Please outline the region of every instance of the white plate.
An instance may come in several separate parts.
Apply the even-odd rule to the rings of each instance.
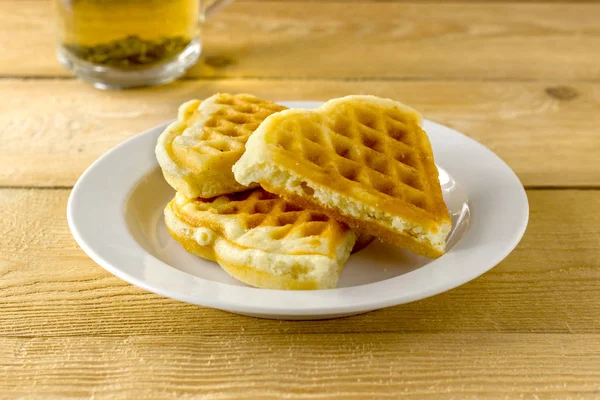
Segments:
[[[260,289],[249,287],[231,278],[216,264],[188,254],[168,235],[162,216],[164,206],[174,195],[173,189],[164,181],[154,156],[155,141],[166,125],[158,126],[119,145],[94,162],[77,182],[70,196],[67,212],[70,229],[81,248],[96,262],[110,272],[126,281],[152,292],[186,302],[252,316],[287,319],[317,319],[349,315],[418,300],[449,290],[467,282],[486,272],[505,258],[518,243],[526,228],[528,217],[528,203],[524,189],[512,170],[499,158],[484,146],[453,130],[427,120],[423,125],[429,135],[439,168],[444,197],[452,215],[453,229],[449,239],[447,253],[437,260],[430,260],[376,241],[372,245],[352,256],[343,271],[337,289],[314,291],[285,291]],[[317,108],[321,102],[282,102],[286,107]]]

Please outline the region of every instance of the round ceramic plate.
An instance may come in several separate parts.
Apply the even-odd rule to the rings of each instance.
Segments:
[[[427,120],[423,125],[430,138],[438,167],[445,200],[452,216],[453,228],[448,240],[447,253],[434,261],[377,241],[351,257],[345,266],[336,289],[313,291],[290,291],[268,290],[249,287],[228,276],[217,264],[188,254],[168,234],[163,219],[163,208],[174,195],[174,191],[164,180],[154,155],[156,139],[167,125],[158,126],[123,143],[102,156],[80,177],[70,196],[67,213],[71,231],[81,248],[96,262],[110,272],[126,281],[152,292],[186,302],[242,314],[270,318],[293,319],[316,319],[350,315],[418,300],[449,290],[467,282],[486,272],[505,258],[518,243],[525,231],[528,219],[528,203],[524,189],[512,170],[490,150],[460,133]],[[320,102],[282,102],[286,107],[307,108],[319,107]]]

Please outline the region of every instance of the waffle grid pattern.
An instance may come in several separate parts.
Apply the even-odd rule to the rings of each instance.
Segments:
[[[261,100],[252,96],[244,95],[218,94],[215,99],[215,110],[205,122],[202,130],[183,133],[181,145],[192,148],[200,154],[208,156],[220,156],[226,153],[237,153],[241,156],[244,150],[244,146],[249,136],[267,116],[286,108],[273,103]],[[183,120],[193,127],[194,115],[197,107],[184,111]]]
[[[291,158],[303,158],[328,173],[332,180],[343,179],[353,184],[367,185],[385,196],[403,200],[427,211],[429,207],[425,190],[427,177],[421,171],[421,151],[419,150],[422,132],[417,122],[406,118],[401,111],[391,110],[382,111],[361,107],[346,106],[336,114],[329,117],[322,116],[320,120],[289,120],[278,130],[279,134],[275,141],[276,145],[289,153]]]
[[[231,215],[241,222],[247,230],[262,227],[271,229],[269,235],[272,240],[281,240],[285,238],[300,238],[327,235],[327,231],[333,228],[332,221],[327,215],[314,211],[303,209],[292,204],[275,195],[260,189],[243,192],[218,197],[209,202],[199,202],[193,203],[202,211],[207,211],[220,215]]]

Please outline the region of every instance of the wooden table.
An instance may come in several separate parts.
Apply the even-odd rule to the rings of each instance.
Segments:
[[[365,399],[370,398],[458,399],[479,398],[600,398],[600,97],[600,3],[471,1],[457,3],[337,1],[238,1],[207,25],[204,31],[205,57],[183,80],[160,88],[102,93],[71,77],[55,60],[50,5],[46,0],[0,0],[0,397],[36,399],[69,398],[157,398],[173,396],[208,399],[275,398]],[[366,93],[391,97],[415,106],[431,119],[456,128],[488,146],[510,164],[527,188],[531,210],[530,225],[520,245],[506,260],[485,275],[461,287],[426,300],[340,320],[296,322],[259,320],[177,302],[143,291],[109,274],[89,259],[75,243],[67,227],[65,208],[71,187],[85,168],[107,149],[145,129],[174,117],[178,105],[189,98],[209,96],[217,91],[247,92],[273,99],[322,100],[347,94]]]

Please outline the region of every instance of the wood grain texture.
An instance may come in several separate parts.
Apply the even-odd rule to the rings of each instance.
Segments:
[[[600,186],[600,169],[596,168],[600,154],[600,112],[600,84],[591,83],[517,82],[448,82],[444,81],[402,82],[360,81],[356,82],[276,80],[231,80],[184,81],[159,88],[116,92],[101,92],[74,80],[0,80],[0,186],[71,186],[85,169],[100,155],[122,141],[157,124],[173,119],[180,104],[192,98],[203,98],[218,92],[248,92],[269,99],[321,100],[351,94],[372,94],[400,100],[422,111],[426,117],[458,129],[492,149],[513,168],[526,186]]]
[[[0,393],[30,399],[71,397],[82,398],[117,398],[154,399],[158,398],[235,399],[243,398],[270,399],[282,398],[357,399],[377,398],[440,399],[518,398],[595,399],[600,395],[600,335],[538,334],[357,334],[353,335],[316,334],[302,335],[231,336],[225,341],[219,338],[198,336],[159,336],[128,338],[80,337],[58,338],[0,338],[0,363],[7,366],[0,380]]]
[[[416,333],[581,333],[600,334],[600,191],[529,191],[531,221],[522,243],[505,261],[478,279],[449,292],[426,300],[339,320],[291,322],[253,319],[181,303],[145,292],[114,277],[90,260],[77,246],[71,236],[64,216],[69,190],[27,190],[5,189],[0,191],[0,285],[0,336],[38,337],[85,336],[193,335],[213,336],[227,342],[226,337],[234,335],[258,336],[267,334]]]
[[[203,31],[205,53],[202,61],[189,72],[190,77],[337,77],[404,79],[573,79],[596,80],[600,79],[600,26],[596,23],[600,16],[600,4],[546,3],[525,4],[481,3],[447,3],[437,4],[382,2],[369,3],[271,2],[239,2],[231,5],[220,15],[207,23]],[[3,0],[0,7],[0,76],[70,76],[55,60],[52,15],[48,0]]]
[[[203,399],[347,399],[394,398],[423,399],[599,399],[600,391],[600,190],[528,190],[531,222],[521,243],[507,259],[476,280],[433,298],[352,317],[326,321],[274,321],[249,318],[179,302],[148,293],[113,276],[91,261],[73,241],[65,217],[68,189],[89,164],[108,149],[143,130],[173,118],[180,102],[218,92],[248,92],[270,99],[322,100],[349,94],[372,94],[398,99],[420,109],[429,118],[462,131],[494,150],[514,169],[527,187],[600,187],[600,52],[600,2],[516,1],[456,1],[330,0],[319,2],[291,0],[237,2],[204,27],[204,56],[183,81],[160,88],[101,93],[71,78],[55,61],[49,0],[0,0],[0,188],[0,243],[0,399],[151,399],[164,398]]]
[[[235,0],[239,2],[259,2],[259,1],[272,3],[275,2],[281,2],[285,3],[290,2],[304,2],[337,3],[335,4],[344,3],[394,3],[429,4],[452,4],[456,3],[460,4],[465,3],[476,3],[480,4],[484,2],[489,3],[565,3],[565,0]],[[576,0],[575,1],[571,1],[568,3],[597,3],[599,0]],[[15,1],[13,0],[0,0],[1,1]]]

